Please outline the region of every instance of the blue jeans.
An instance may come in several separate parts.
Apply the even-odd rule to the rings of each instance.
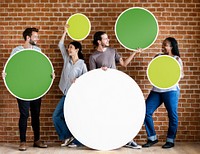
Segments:
[[[164,102],[164,104],[168,113],[169,123],[167,137],[167,142],[171,142],[173,143],[176,136],[178,125],[178,115],[177,111],[178,107],[178,101],[180,93],[180,91],[179,89],[176,91],[162,92],[162,93],[151,91],[146,101],[146,111],[145,120],[144,122],[147,134],[149,139],[153,141],[153,140],[157,139],[152,116],[155,110]]]
[[[64,114],[63,110],[65,99],[66,96],[64,95],[59,102],[53,114],[53,121],[56,131],[58,134],[60,140],[64,140],[68,138],[73,136],[67,126],[64,118]],[[80,144],[80,142],[79,142],[75,139],[73,142],[73,143]]]

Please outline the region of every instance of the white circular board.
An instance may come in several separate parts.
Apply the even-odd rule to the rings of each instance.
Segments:
[[[64,113],[65,119],[69,129],[76,139],[77,139],[84,145],[93,149],[102,150],[111,150],[119,148],[123,146],[130,141],[137,135],[141,128],[144,121],[145,113],[145,103],[143,94],[141,90],[135,81],[130,77],[126,74],[120,71],[113,69],[109,69],[105,71],[101,69],[97,69],[88,72],[83,75],[77,79],[75,83],[71,86],[66,97],[64,105]]]

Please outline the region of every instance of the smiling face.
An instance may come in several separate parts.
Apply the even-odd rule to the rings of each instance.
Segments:
[[[29,41],[29,44],[34,45],[36,45],[38,40],[39,40],[38,32],[33,31],[30,38],[30,36],[27,36],[27,41]]]
[[[172,48],[171,44],[168,40],[164,40],[162,46],[162,51],[164,54],[171,55],[172,53],[171,54]]]
[[[69,44],[68,48],[68,52],[69,56],[74,56],[78,54],[78,50],[80,50],[78,48],[76,49],[75,50],[75,46],[71,44]]]
[[[105,34],[101,35],[102,40],[101,38],[101,42],[99,39],[98,41],[99,45],[101,45],[103,47],[108,47],[109,46],[109,42],[108,35],[106,34]]]

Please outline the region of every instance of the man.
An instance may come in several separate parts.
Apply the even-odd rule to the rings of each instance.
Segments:
[[[124,61],[122,57],[117,53],[115,49],[109,47],[109,41],[108,36],[105,32],[101,31],[99,31],[95,33],[94,36],[93,44],[96,49],[96,51],[91,55],[89,60],[90,70],[104,67],[116,69],[116,63],[120,63],[121,66],[126,67],[131,61],[135,55],[136,53],[140,53],[141,51],[141,49],[138,49],[140,50],[134,52]]]
[[[140,53],[143,50],[139,49],[131,54],[126,60],[122,60],[124,59],[116,52],[116,50],[110,47],[109,46],[109,41],[108,36],[105,32],[101,31],[99,31],[94,34],[93,43],[93,44],[96,49],[96,51],[90,56],[89,61],[89,66],[90,70],[101,68],[104,70],[105,70],[108,68],[116,69],[116,65],[118,62],[121,66],[126,67],[131,61],[135,55],[136,53]],[[130,142],[125,145],[128,147],[136,149],[140,149],[142,147],[133,141]]]
[[[21,100],[17,98],[18,105],[20,114],[19,123],[20,141],[19,149],[20,151],[24,151],[27,149],[26,144],[26,138],[27,122],[29,115],[29,110],[30,108],[31,116],[31,122],[34,134],[34,142],[33,146],[36,147],[43,148],[47,148],[47,145],[42,143],[40,140],[40,119],[39,121],[41,102],[41,98],[35,100],[29,101],[27,101]],[[38,39],[39,41],[38,33],[38,29],[34,28],[26,28],[24,32],[23,33],[23,37],[25,41],[24,45],[20,46],[18,46],[12,50],[11,56],[12,55],[18,52],[23,49],[27,49],[27,48],[36,50],[36,52],[41,52],[41,50],[40,48],[36,46]]]

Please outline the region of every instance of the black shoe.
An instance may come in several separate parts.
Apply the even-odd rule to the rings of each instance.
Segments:
[[[170,148],[174,147],[174,143],[170,142],[166,142],[162,147],[163,148]]]
[[[145,144],[141,146],[145,148],[150,147],[158,142],[158,139],[157,139],[154,141],[148,140],[146,144]]]

